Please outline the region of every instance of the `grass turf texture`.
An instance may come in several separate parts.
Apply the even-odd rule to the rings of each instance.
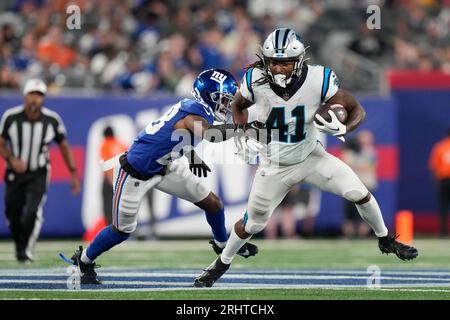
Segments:
[[[235,257],[230,271],[263,269],[280,270],[296,269],[335,270],[351,269],[365,271],[369,265],[378,265],[382,270],[387,269],[392,270],[399,269],[407,271],[449,269],[450,255],[448,248],[448,240],[426,239],[417,239],[414,244],[419,249],[419,256],[416,260],[405,262],[392,255],[382,255],[378,249],[376,239],[364,240],[301,240],[292,241],[272,241],[258,240],[254,241],[260,248],[259,255],[248,259]],[[158,291],[96,292],[80,291],[71,292],[55,291],[0,291],[0,299],[174,299],[240,300],[257,299],[306,299],[311,300],[320,299],[428,299],[432,300],[443,299],[450,299],[450,287],[419,287],[370,289],[363,287],[359,288],[257,289],[236,289],[217,290],[213,289]],[[208,266],[216,257],[207,241],[163,241],[143,242],[129,241],[122,244],[99,257],[98,264],[107,267],[154,269],[198,269],[193,278],[200,274],[202,269]],[[58,252],[63,252],[69,257],[81,242],[77,241],[41,241],[37,244],[34,264],[25,266],[14,261],[13,243],[4,241],[0,245],[0,269],[19,269],[26,272],[27,269],[63,267],[67,266],[58,257]],[[102,269],[97,270],[101,278]]]

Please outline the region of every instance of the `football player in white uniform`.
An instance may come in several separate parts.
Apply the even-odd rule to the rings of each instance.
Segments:
[[[317,139],[318,130],[334,135],[343,141],[345,134],[355,129],[365,119],[365,111],[353,95],[339,87],[338,79],[333,71],[326,67],[318,65],[306,65],[305,60],[305,48],[300,36],[293,29],[281,28],[272,32],[263,43],[261,59],[249,67],[242,81],[239,91],[232,102],[233,120],[236,124],[248,123],[248,108],[256,104],[258,120],[277,133],[277,137],[273,136],[270,143],[262,154],[262,160],[254,179],[248,202],[247,211],[242,219],[236,222],[223,253],[195,280],[194,287],[209,287],[225,273],[238,249],[255,234],[263,230],[273,211],[279,204],[294,184],[304,182],[341,196],[355,204],[361,216],[371,227],[378,238],[379,249],[384,253],[393,253],[403,260],[413,259],[419,254],[416,249],[398,242],[395,237],[389,234],[376,200],[352,170],[339,159],[328,153]],[[324,103],[342,104],[349,114],[346,123],[341,123],[332,111],[329,111],[332,121],[328,122],[314,112]],[[315,124],[314,115],[319,122]]]

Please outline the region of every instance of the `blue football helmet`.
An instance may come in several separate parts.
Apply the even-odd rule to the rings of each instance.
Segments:
[[[232,74],[226,70],[214,68],[201,72],[195,80],[193,84],[193,88],[191,92],[195,99],[200,102],[206,104],[211,107],[214,112],[215,120],[226,123],[230,121],[232,113],[230,104],[236,93],[239,87],[237,82]]]

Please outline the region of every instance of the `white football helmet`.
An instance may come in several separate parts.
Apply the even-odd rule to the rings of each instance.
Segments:
[[[292,81],[293,76],[298,76],[300,75],[305,58],[306,49],[301,38],[294,30],[287,28],[278,28],[271,33],[266,39],[261,49],[263,57],[265,70],[267,74],[269,81],[279,86],[284,87]],[[272,75],[268,66],[270,60],[285,61],[295,61],[294,70],[288,79],[285,75]]]

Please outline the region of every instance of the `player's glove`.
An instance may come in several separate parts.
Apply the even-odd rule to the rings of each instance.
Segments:
[[[316,119],[322,124],[318,124],[314,121],[313,120],[314,125],[322,132],[328,133],[333,135],[337,137],[341,141],[345,142],[345,140],[344,136],[346,133],[346,125],[340,122],[335,114],[331,109],[327,112],[329,113],[331,117],[331,121],[330,122],[326,121],[323,117],[318,114],[315,115]]]
[[[242,129],[247,137],[260,143],[265,144],[269,144],[271,141],[271,132],[270,128],[267,127],[265,123],[256,120],[249,123],[242,125]]]
[[[196,152],[192,149],[187,152],[186,155],[188,159],[189,165],[191,172],[201,178],[203,175],[203,177],[207,177],[208,172],[211,172],[211,170],[207,164],[198,156]]]
[[[247,135],[238,136],[234,137],[235,148],[236,146],[235,152],[245,163],[250,164],[256,164],[256,158],[261,150],[265,147],[263,144],[246,136]]]
[[[203,175],[203,177],[207,177],[207,173],[210,172],[211,172],[211,170],[207,164],[202,161],[202,163],[200,164],[191,163],[189,166],[192,173],[193,173],[196,175],[201,178]]]

